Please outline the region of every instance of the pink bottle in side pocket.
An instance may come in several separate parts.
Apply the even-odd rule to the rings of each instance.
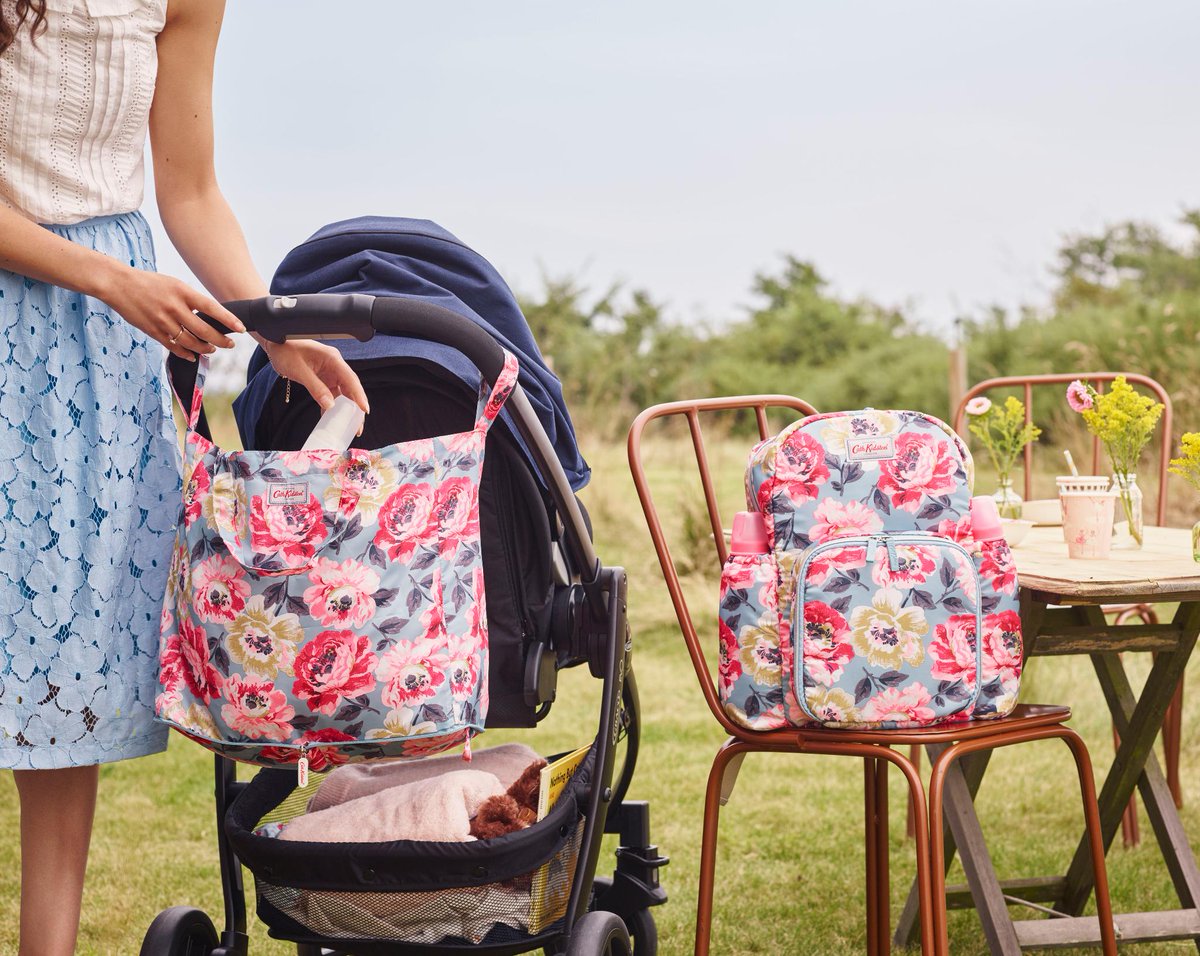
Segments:
[[[987,541],[1004,538],[1003,528],[998,512],[995,500],[989,496],[975,496],[970,499],[970,514],[973,540],[980,545]]]
[[[764,554],[770,551],[765,524],[762,513],[756,512],[739,512],[734,515],[731,537],[730,554]]]

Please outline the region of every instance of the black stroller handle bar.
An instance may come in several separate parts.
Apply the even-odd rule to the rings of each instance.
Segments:
[[[429,302],[407,298],[358,294],[315,293],[232,301],[223,303],[249,330],[274,343],[293,339],[325,339],[350,338],[368,342],[377,332],[435,342],[455,349],[472,361],[487,382],[494,382],[504,367],[505,353],[500,344],[480,326],[451,310]],[[601,568],[577,502],[553,448],[525,393],[518,383],[507,403],[511,419],[535,460],[566,528],[565,543],[585,585],[595,585]],[[225,328],[210,316],[200,315],[214,327]],[[172,356],[172,365],[186,364]],[[598,596],[589,595],[598,608]]]
[[[426,340],[452,347],[469,358],[489,382],[494,382],[503,367],[504,355],[502,347],[482,328],[452,310],[427,302],[408,298],[349,294],[316,293],[291,296],[274,296],[223,303],[225,307],[244,323],[248,330],[272,342],[282,342],[288,339],[319,339],[352,338],[366,342],[377,332]]]

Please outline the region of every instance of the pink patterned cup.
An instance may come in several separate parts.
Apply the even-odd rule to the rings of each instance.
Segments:
[[[1064,536],[1066,540],[1069,558],[1107,559],[1111,548],[1115,497],[1109,492],[1072,492],[1064,491],[1060,493]]]

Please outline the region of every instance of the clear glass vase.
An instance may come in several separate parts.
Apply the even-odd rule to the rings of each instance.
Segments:
[[[1007,475],[1001,474],[998,479],[999,486],[992,496],[996,503],[998,513],[1000,518],[1017,519],[1021,517],[1023,506],[1023,499],[1014,491],[1012,479]]]
[[[1113,474],[1113,489],[1117,494],[1113,541],[1111,546],[1115,549],[1133,550],[1142,548],[1144,539],[1143,510],[1143,495],[1137,483],[1137,475],[1133,473],[1118,473]]]
[[[1192,532],[1192,554],[1194,561],[1200,563],[1200,520],[1193,525]]]

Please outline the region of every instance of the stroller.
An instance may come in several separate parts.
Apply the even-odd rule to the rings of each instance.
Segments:
[[[240,956],[249,950],[242,866],[255,875],[258,915],[273,937],[296,943],[298,956],[397,956],[438,952],[513,954],[534,951],[575,956],[656,953],[656,930],[650,907],[666,902],[657,872],[667,861],[650,842],[648,803],[626,799],[637,758],[640,716],[626,618],[626,582],[624,569],[604,566],[595,555],[587,520],[536,410],[519,384],[509,400],[506,416],[490,434],[480,496],[484,570],[488,583],[490,728],[537,726],[553,706],[557,670],[586,663],[603,688],[597,730],[587,756],[546,819],[501,837],[467,843],[288,843],[261,835],[262,824],[283,822],[303,811],[314,785],[300,787],[294,770],[264,769],[250,781],[238,781],[233,761],[215,757],[218,844],[225,910],[221,934],[202,910],[180,905],[161,912],[145,935],[142,956]],[[454,351],[492,382],[504,359],[501,345],[480,325],[429,298],[315,293],[230,303],[229,307],[250,329],[275,342],[290,338],[352,338],[367,344],[377,332],[414,348],[358,360],[346,349],[367,390],[373,408],[357,446],[368,448],[460,429],[474,410],[475,390],[428,357],[413,357],[431,342]],[[239,421],[246,447],[301,448],[320,411],[302,389],[290,395],[281,380],[266,390],[256,414]],[[468,912],[473,932],[430,939],[429,930],[414,932],[425,912],[441,932],[438,914]],[[613,877],[596,877],[603,834],[620,837]],[[172,358],[172,375],[177,391],[188,395],[195,367]],[[507,911],[515,905],[554,916],[525,926]],[[365,917],[390,909],[406,912],[399,924]],[[312,921],[314,908],[327,918]]]

